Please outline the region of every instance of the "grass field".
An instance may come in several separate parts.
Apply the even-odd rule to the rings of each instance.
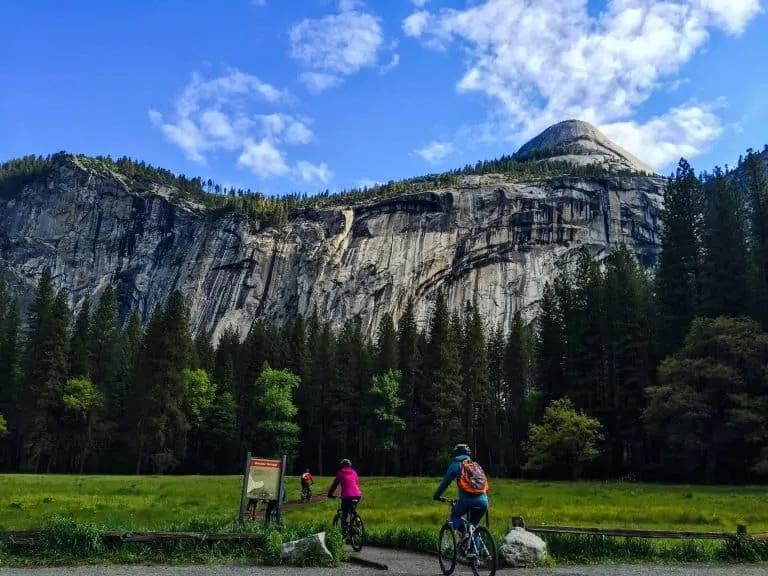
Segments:
[[[238,512],[241,477],[155,477],[0,475],[0,531],[44,528],[51,516],[58,515],[81,524],[105,529],[218,531],[229,529]],[[768,487],[715,487],[605,483],[532,482],[496,479],[491,482],[491,530],[499,540],[505,535],[513,516],[522,516],[528,525],[544,524],[569,526],[691,530],[735,533],[738,524],[746,524],[750,533],[768,532]],[[358,509],[365,521],[370,543],[414,550],[433,549],[438,529],[448,514],[448,506],[431,500],[438,478],[361,478],[364,498]],[[733,548],[733,544],[716,541],[672,541],[543,535],[556,561],[575,562],[615,560],[630,561],[705,561],[752,558],[768,560],[768,543],[758,552]],[[339,501],[323,499],[331,478],[316,478],[314,493],[318,500],[310,504],[298,505],[300,489],[298,477],[288,477],[285,519],[290,531],[300,535],[323,529],[331,522]],[[451,486],[444,496],[455,497],[456,489]]]
[[[735,532],[737,524],[746,524],[751,532],[768,532],[768,487],[713,487],[637,484],[545,482],[492,480],[490,521],[495,532],[505,531],[512,516],[523,516],[527,524],[549,524],[578,526]],[[38,529],[47,518],[56,513],[81,521],[93,522],[115,528],[162,529],[198,521],[225,523],[235,517],[238,511],[241,477],[164,476],[160,477],[0,475],[0,530]],[[425,478],[362,478],[361,483],[365,498],[358,509],[370,528],[411,527],[438,529],[448,513],[447,506],[430,500],[439,479]],[[318,522],[330,521],[338,504],[338,500],[291,507],[286,514],[287,521]],[[289,477],[286,482],[288,503],[296,503],[300,491],[298,478]],[[330,484],[331,478],[315,478],[314,495],[321,496]],[[444,496],[454,497],[456,488],[450,487]]]

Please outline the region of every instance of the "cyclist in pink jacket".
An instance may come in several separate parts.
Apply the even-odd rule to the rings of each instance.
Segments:
[[[348,526],[347,522],[348,514],[353,513],[357,504],[362,498],[362,493],[359,487],[359,479],[357,474],[353,468],[349,459],[343,459],[340,464],[341,468],[337,473],[328,493],[328,498],[334,498],[333,494],[337,486],[341,485],[341,514],[342,534],[346,533]]]

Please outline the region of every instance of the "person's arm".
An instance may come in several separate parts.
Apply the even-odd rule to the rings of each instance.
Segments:
[[[443,479],[433,496],[433,500],[438,500],[442,496],[443,492],[447,489],[452,480],[457,476],[459,468],[459,464],[456,462],[452,462],[449,466]]]
[[[338,485],[339,485],[340,479],[339,475],[337,475],[334,480],[328,492],[328,497],[331,498],[333,497],[333,493]]]

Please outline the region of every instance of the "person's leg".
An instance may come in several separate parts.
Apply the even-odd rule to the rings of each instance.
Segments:
[[[469,513],[469,520],[476,529],[484,515],[487,510],[487,502],[479,502],[472,505],[472,508]],[[482,542],[478,535],[475,538],[475,545],[479,551],[482,546]]]
[[[487,510],[487,502],[479,502],[472,505],[472,509],[470,510],[469,519],[472,524],[476,528]]]
[[[464,534],[464,523],[462,517],[468,510],[468,507],[464,501],[460,500],[454,505],[452,510],[450,519],[455,531],[457,531],[462,538]]]
[[[348,516],[352,509],[353,504],[352,499],[348,498],[341,498],[341,510],[342,512],[341,517],[341,521],[343,532],[345,533],[348,527]]]
[[[272,512],[277,505],[277,501],[275,500],[270,500],[267,505],[265,513],[264,522],[265,527],[270,521]]]

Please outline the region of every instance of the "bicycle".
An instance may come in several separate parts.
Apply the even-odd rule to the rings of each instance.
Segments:
[[[245,520],[252,522],[257,520],[257,512],[259,508],[259,504],[264,504],[264,515],[266,515],[266,511],[269,503],[269,501],[265,499],[251,499],[248,504],[245,517]],[[277,507],[274,507],[270,512],[269,523],[273,523],[277,526],[281,526],[281,515]]]
[[[359,497],[352,500],[352,509],[348,515],[347,530],[342,529],[342,536],[352,547],[355,552],[359,552],[362,550],[364,541],[364,523],[357,509],[357,505],[360,501]],[[334,528],[338,527],[341,520],[342,512],[340,505],[333,520],[332,524]],[[331,497],[336,499],[336,496]]]
[[[302,486],[301,494],[300,499],[300,503],[309,502],[311,502],[312,496],[311,486]]]
[[[481,562],[487,559],[489,566],[488,576],[494,576],[497,568],[498,558],[495,540],[486,526],[475,527],[466,517],[462,517],[465,532],[470,536],[465,540],[461,551],[464,557],[468,560],[474,575],[479,576]],[[438,545],[439,551],[439,562],[441,570],[445,576],[452,574],[455,569],[457,558],[457,550],[456,533],[449,518],[440,529]],[[451,511],[458,501],[444,498],[439,498],[441,502],[448,503]]]

